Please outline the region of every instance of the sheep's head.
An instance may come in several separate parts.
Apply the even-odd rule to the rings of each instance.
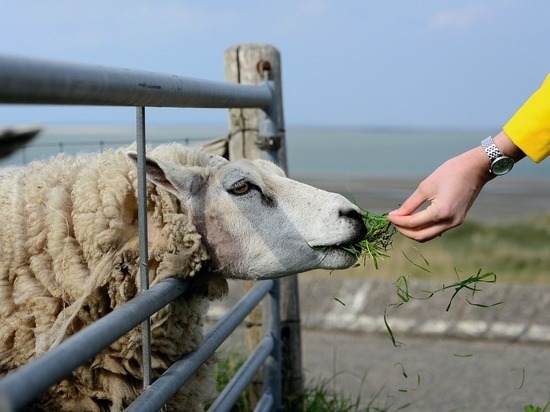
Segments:
[[[242,160],[230,162],[220,156],[209,156],[207,167],[185,166],[160,160],[146,159],[146,177],[160,187],[178,197],[183,208],[187,209],[210,254],[213,268],[226,277],[246,279],[261,279],[285,276],[318,268],[331,269],[342,269],[351,266],[357,259],[356,255],[347,251],[345,247],[360,241],[366,230],[358,208],[341,195],[327,192],[287,178],[282,170],[272,163],[262,160]],[[135,160],[136,155],[128,155]]]

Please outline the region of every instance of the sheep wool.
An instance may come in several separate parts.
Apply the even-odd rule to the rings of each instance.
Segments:
[[[137,171],[127,157],[127,148],[73,157],[62,155],[17,169],[0,178],[0,244],[2,248],[0,263],[0,375],[31,361],[79,330],[133,298],[139,292],[139,248],[137,218]],[[32,405],[33,410],[96,411],[123,411],[141,392],[141,339],[139,330],[133,330],[53,387]],[[148,222],[153,235],[148,241],[151,285],[169,277],[198,279],[208,255],[190,215],[174,196],[148,182]],[[209,299],[223,294],[211,287],[211,297],[191,290],[158,312],[151,318],[153,376],[157,377],[176,360],[200,345],[203,338],[203,321]],[[212,369],[213,361],[206,362],[166,406],[167,410],[201,411],[215,392]],[[148,153],[151,157],[185,165],[204,166],[207,174],[206,153],[172,144],[158,147]]]

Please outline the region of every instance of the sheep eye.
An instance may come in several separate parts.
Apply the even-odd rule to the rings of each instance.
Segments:
[[[239,185],[234,187],[230,190],[232,194],[237,195],[244,195],[244,194],[248,193],[251,188],[251,186],[249,183],[245,182],[241,182],[238,184]]]

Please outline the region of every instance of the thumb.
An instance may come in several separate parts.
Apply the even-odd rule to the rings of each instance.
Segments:
[[[387,215],[392,216],[406,216],[410,215],[416,211],[428,199],[417,190],[398,208]]]

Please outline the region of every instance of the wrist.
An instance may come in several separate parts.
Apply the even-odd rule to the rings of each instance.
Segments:
[[[525,153],[518,147],[514,143],[506,134],[503,130],[495,136],[493,140],[500,151],[511,158],[516,162],[520,160],[525,157]]]
[[[496,177],[496,175],[490,172],[490,162],[486,152],[480,145],[470,151],[470,163],[473,170],[475,170],[478,180],[484,184],[488,182]]]
[[[483,185],[495,177],[489,170],[489,161],[487,155],[482,147],[478,146],[471,149],[465,152],[453,159],[453,163],[461,175],[463,175],[465,179],[474,183]]]
[[[505,154],[503,154],[491,136],[489,136],[481,141],[481,145],[486,153],[489,163],[489,170],[492,175],[499,176],[504,175],[511,171],[515,163],[513,159]]]

